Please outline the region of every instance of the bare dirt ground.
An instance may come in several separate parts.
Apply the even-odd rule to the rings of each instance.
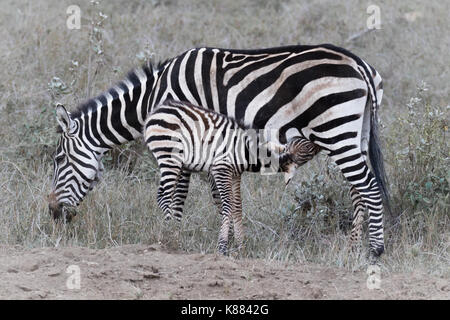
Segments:
[[[448,279],[434,278],[424,274],[390,274],[382,275],[381,290],[369,290],[366,285],[367,275],[364,271],[354,272],[310,264],[279,263],[260,260],[238,259],[207,254],[190,254],[169,252],[156,245],[130,245],[108,249],[97,250],[77,247],[24,249],[18,246],[0,247],[0,299],[450,299],[450,283]],[[80,289],[68,289],[67,282],[71,275],[67,270],[70,265],[78,265],[80,272]]]

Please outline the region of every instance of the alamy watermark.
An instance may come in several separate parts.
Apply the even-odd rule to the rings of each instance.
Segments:
[[[66,270],[66,273],[71,275],[67,278],[66,283],[66,285],[67,289],[72,290],[80,290],[81,286],[81,271],[79,266],[77,265],[69,265]]]
[[[380,7],[377,5],[373,5],[373,4],[368,6],[366,11],[369,16],[366,21],[366,25],[369,30],[377,29],[381,29],[381,20]]]
[[[81,10],[79,6],[77,5],[71,5],[67,7],[66,12],[68,16],[66,21],[66,25],[69,30],[77,30],[81,29]]]
[[[368,269],[367,269],[366,273],[368,277],[366,281],[367,288],[370,290],[379,289],[381,288],[381,270],[379,266],[377,265],[369,265]]]

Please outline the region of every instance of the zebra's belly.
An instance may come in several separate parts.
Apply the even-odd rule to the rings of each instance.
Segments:
[[[209,172],[211,168],[212,163],[209,161],[195,161],[197,162],[192,162],[184,163],[183,165],[183,169],[184,169],[191,172]]]
[[[204,159],[198,158],[197,161],[185,161],[182,168],[191,172],[211,172],[212,169],[221,167],[224,168],[229,168],[244,165],[237,161],[238,160],[234,160],[227,154],[210,159]]]

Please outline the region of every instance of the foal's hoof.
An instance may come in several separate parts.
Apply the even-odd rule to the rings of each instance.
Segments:
[[[228,252],[227,248],[222,248],[220,246],[218,251],[219,253],[220,254],[224,256],[228,256]]]

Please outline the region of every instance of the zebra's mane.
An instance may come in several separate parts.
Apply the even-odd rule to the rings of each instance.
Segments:
[[[75,119],[88,112],[97,108],[96,100],[102,97],[114,87],[114,86],[99,95],[93,98],[91,98],[79,104],[73,112],[71,112],[71,118]],[[125,78],[126,80],[130,80],[136,77],[135,75],[137,71],[143,71],[147,75],[151,75],[153,72],[153,66],[149,63],[148,65],[144,65],[139,69],[134,69],[128,72]],[[123,79],[115,84],[118,85],[124,81]],[[135,81],[132,81],[133,85],[140,85],[139,83],[135,83]]]
[[[139,68],[136,68],[128,72],[127,76],[122,80],[116,83],[116,85],[105,91],[99,95],[93,98],[88,99],[77,106],[75,110],[70,113],[71,118],[74,119],[78,118],[92,110],[94,110],[97,108],[97,104],[96,100],[98,100],[111,90],[113,88],[123,83],[124,80],[128,80],[133,83],[134,87],[142,85],[139,82],[135,81],[136,77],[136,72],[143,72],[148,78],[153,76],[153,73],[161,71],[164,67],[170,60],[169,59],[158,62],[155,67],[150,61]],[[58,128],[57,131],[61,133],[61,128]]]

